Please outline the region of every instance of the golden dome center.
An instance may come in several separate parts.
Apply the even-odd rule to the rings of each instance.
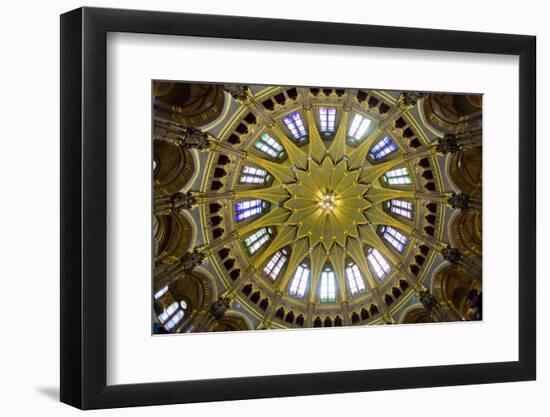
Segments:
[[[328,192],[322,194],[319,200],[318,201],[318,205],[321,210],[327,214],[333,212],[336,207],[337,203],[336,197],[333,192],[328,191]]]
[[[284,202],[283,207],[291,212],[285,223],[289,227],[296,226],[296,239],[307,237],[309,241],[309,248],[315,248],[319,245],[323,246],[326,252],[330,252],[335,244],[341,248],[345,248],[347,239],[357,239],[359,235],[359,226],[369,224],[367,212],[371,204],[365,197],[370,185],[360,181],[363,170],[359,168],[350,168],[349,163],[345,158],[335,162],[331,157],[324,157],[321,161],[309,160],[301,165],[308,167],[293,170],[297,182],[287,184],[286,189],[291,196]]]

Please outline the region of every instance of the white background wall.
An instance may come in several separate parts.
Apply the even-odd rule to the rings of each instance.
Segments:
[[[0,306],[4,319],[0,350],[0,410],[6,415],[75,415],[77,411],[58,402],[59,294],[59,14],[82,5],[76,1],[63,0],[55,2],[8,2],[3,5],[0,23],[1,61],[0,137],[2,147],[0,169],[2,199],[0,222],[2,297]],[[545,17],[544,2],[527,0],[519,2],[486,2],[463,0],[454,4],[431,1],[354,2],[350,0],[303,2],[292,0],[278,0],[274,2],[205,0],[195,2],[127,0],[115,2],[89,0],[85,5],[236,15],[242,15],[433,28],[530,34],[538,36],[538,120],[547,114],[548,107],[540,97],[550,97],[549,81],[542,78],[544,70],[548,75],[550,29]],[[98,412],[93,414],[145,416],[163,412],[191,415],[264,416],[296,415],[299,411],[325,415],[340,414],[344,412],[392,415],[407,414],[413,416],[434,412],[450,417],[466,413],[504,415],[531,412],[541,416],[550,409],[546,401],[550,386],[550,366],[548,362],[550,307],[542,303],[542,295],[550,291],[544,268],[538,267],[538,381],[534,382],[291,398],[173,406],[161,409],[152,407]],[[543,172],[541,155],[550,152],[550,146],[544,142],[538,129],[539,201],[539,255],[541,262],[549,247],[550,222],[541,213],[549,197],[540,184],[550,180],[548,171]]]

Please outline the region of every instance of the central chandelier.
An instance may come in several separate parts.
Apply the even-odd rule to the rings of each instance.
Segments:
[[[335,193],[329,192],[323,194],[319,200],[318,203],[319,208],[324,212],[328,214],[328,213],[333,212],[336,207],[336,198],[334,194]]]

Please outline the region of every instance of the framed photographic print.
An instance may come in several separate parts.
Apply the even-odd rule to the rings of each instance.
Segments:
[[[535,379],[535,38],[529,36],[142,11],[83,8],[61,15],[62,181],[61,362],[61,401],[85,409],[529,380]]]

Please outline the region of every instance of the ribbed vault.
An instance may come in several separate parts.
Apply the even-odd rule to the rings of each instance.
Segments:
[[[247,319],[257,328],[334,326],[373,323],[395,323],[403,311],[426,311],[414,315],[414,321],[444,320],[449,318],[429,311],[431,271],[437,263],[450,262],[472,272],[481,281],[480,261],[469,259],[450,245],[449,235],[457,233],[448,223],[452,210],[480,210],[481,202],[465,194],[447,173],[448,160],[457,161],[456,154],[480,145],[481,131],[462,131],[453,125],[452,133],[439,132],[423,121],[435,119],[424,112],[432,107],[420,105],[429,95],[419,93],[303,88],[226,86],[226,99],[231,101],[229,111],[207,125],[180,126],[175,115],[170,121],[164,113],[155,119],[155,138],[203,155],[198,182],[184,186],[178,193],[169,196],[164,191],[156,200],[156,210],[161,217],[173,210],[189,210],[194,213],[202,243],[182,257],[162,257],[155,272],[156,291],[182,278],[199,263],[211,269],[220,290],[219,304],[211,308],[208,321],[216,317],[215,311],[230,311],[235,302],[246,309]],[[469,230],[469,218],[476,218],[475,230],[481,233],[480,216],[463,214],[460,229]],[[463,103],[438,95],[438,111],[443,114],[445,103]],[[220,89],[195,88],[184,91],[214,92]],[[212,328],[242,329],[242,326],[218,326]],[[480,246],[467,255],[480,256]],[[480,161],[476,160],[476,172],[480,172]],[[209,327],[201,318],[201,328]]]

